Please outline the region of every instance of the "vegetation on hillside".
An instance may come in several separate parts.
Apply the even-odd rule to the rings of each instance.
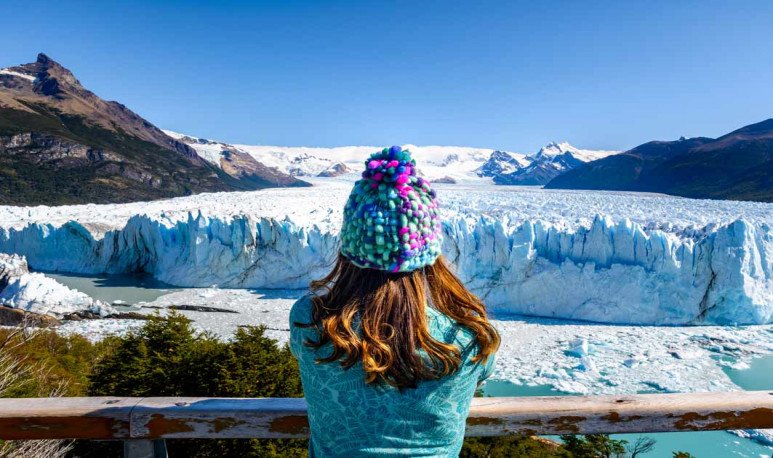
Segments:
[[[34,112],[0,108],[0,138],[32,132],[48,135],[55,139],[61,139],[73,145],[82,145],[100,152],[111,152],[116,159],[89,161],[75,161],[55,154],[48,160],[44,160],[45,154],[0,154],[0,204],[20,205],[94,203],[110,203],[167,198],[204,191],[223,191],[253,189],[207,163],[197,167],[183,156],[119,131],[118,133],[90,124],[82,117],[64,114],[46,105],[28,103],[28,108]]]

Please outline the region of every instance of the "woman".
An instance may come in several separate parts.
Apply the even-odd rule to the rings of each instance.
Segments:
[[[291,349],[299,363],[311,429],[309,453],[312,457],[347,456],[458,456],[463,440],[465,422],[476,387],[491,374],[500,337],[487,319],[485,308],[479,299],[469,292],[449,269],[440,253],[442,240],[437,201],[429,183],[418,176],[409,152],[394,146],[371,156],[345,207],[341,248],[335,267],[325,278],[311,283],[312,295],[296,302],[290,314]]]

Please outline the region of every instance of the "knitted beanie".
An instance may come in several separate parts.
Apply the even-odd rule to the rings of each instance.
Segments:
[[[397,272],[408,272],[433,264],[441,252],[442,237],[436,196],[428,181],[416,175],[416,163],[408,150],[403,150],[397,145],[373,154],[366,162],[362,178],[356,182],[344,209],[344,219],[341,234],[342,244],[341,253],[358,267]]]

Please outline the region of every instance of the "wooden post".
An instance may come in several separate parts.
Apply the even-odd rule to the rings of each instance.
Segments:
[[[123,442],[124,447],[124,458],[167,458],[167,454],[165,441],[163,439],[159,440],[127,440]]]

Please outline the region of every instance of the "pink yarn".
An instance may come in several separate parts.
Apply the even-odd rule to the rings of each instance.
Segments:
[[[383,178],[383,174],[381,173],[375,173],[372,178],[377,181],[381,181]]]
[[[368,165],[369,168],[372,169],[378,168],[381,164],[381,161],[377,160],[371,160]]]
[[[398,185],[402,185],[408,182],[408,175],[406,174],[402,174],[397,177],[396,181]]]
[[[410,228],[408,227],[402,227],[398,232],[399,235],[401,236],[405,234],[410,232]]]
[[[395,168],[399,166],[399,162],[395,160],[393,160],[389,162],[388,161],[387,166],[388,168],[392,167],[396,167]]]

